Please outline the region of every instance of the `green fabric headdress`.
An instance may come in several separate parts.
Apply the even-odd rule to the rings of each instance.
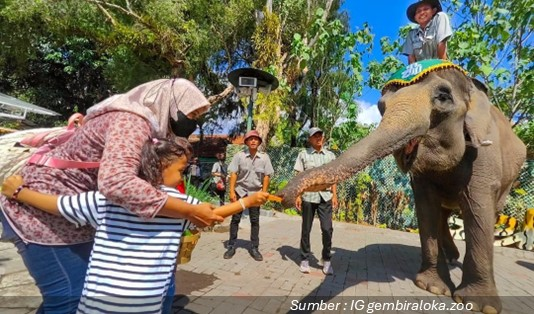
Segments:
[[[428,60],[422,60],[411,64],[402,68],[393,74],[385,84],[383,90],[387,87],[391,85],[407,86],[415,83],[430,72],[437,70],[449,68],[454,68],[461,71],[462,73],[467,74],[466,71],[459,66],[454,64],[449,61],[438,59],[430,59]]]

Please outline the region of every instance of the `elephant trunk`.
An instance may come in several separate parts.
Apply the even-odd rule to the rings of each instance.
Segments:
[[[426,133],[429,127],[428,116],[429,113],[423,112],[414,113],[410,106],[400,104],[394,109],[401,109],[390,113],[386,112],[378,128],[370,134],[352,146],[335,160],[322,166],[305,171],[294,177],[278,195],[283,197],[283,203],[284,207],[290,207],[294,206],[297,196],[306,191],[321,191],[331,186],[352,176],[357,172],[376,160],[388,155],[408,144],[412,140],[422,136]]]

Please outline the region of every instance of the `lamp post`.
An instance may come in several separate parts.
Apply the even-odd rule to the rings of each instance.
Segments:
[[[279,83],[277,78],[269,73],[255,68],[240,68],[229,73],[228,78],[230,82],[236,89],[238,95],[249,97],[249,102],[247,106],[247,132],[252,130],[253,106],[259,92],[267,95],[278,87]]]

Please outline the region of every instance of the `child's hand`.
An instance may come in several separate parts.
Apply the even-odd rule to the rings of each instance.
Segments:
[[[245,204],[247,208],[252,207],[257,207],[265,203],[268,199],[269,193],[265,192],[257,192],[250,195],[244,199]]]
[[[196,206],[196,210],[192,212],[188,219],[195,225],[202,228],[202,227],[211,226],[218,222],[221,222],[225,219],[216,214],[213,210],[214,206],[209,203],[201,203]]]
[[[22,176],[18,175],[14,175],[5,179],[5,180],[2,185],[2,191],[1,189],[2,194],[6,196],[8,198],[12,198],[14,193],[20,186],[24,184],[24,182]]]
[[[229,195],[229,199],[231,202],[235,202],[237,201],[237,197],[235,191],[230,191]]]

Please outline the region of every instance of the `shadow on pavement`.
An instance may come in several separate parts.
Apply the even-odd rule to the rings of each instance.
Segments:
[[[516,261],[517,264],[526,268],[532,271],[534,271],[534,263],[532,263],[524,261]]]
[[[213,275],[205,274],[201,274],[181,269],[176,270],[175,282],[176,288],[173,304],[173,312],[183,310],[185,310],[183,313],[195,313],[190,310],[186,310],[184,309],[186,305],[190,302],[190,298],[188,296],[194,291],[201,290],[212,285],[219,278]]]
[[[337,296],[341,296],[343,291],[352,286],[367,282],[380,282],[387,283],[396,281],[396,279],[413,281],[419,268],[420,260],[420,247],[411,246],[399,244],[372,244],[360,249],[356,251],[352,251],[334,247],[333,250],[332,264],[334,269],[334,275],[330,276],[325,276],[323,281],[308,294],[302,298],[299,302],[305,304],[322,300],[326,302]],[[283,246],[277,249],[281,256],[285,260],[291,259],[296,265],[295,272],[300,262],[300,249],[288,246]],[[321,269],[317,258],[310,258],[310,267]],[[300,313],[309,313],[313,311],[298,311]],[[296,311],[290,311],[286,313],[296,313]]]

